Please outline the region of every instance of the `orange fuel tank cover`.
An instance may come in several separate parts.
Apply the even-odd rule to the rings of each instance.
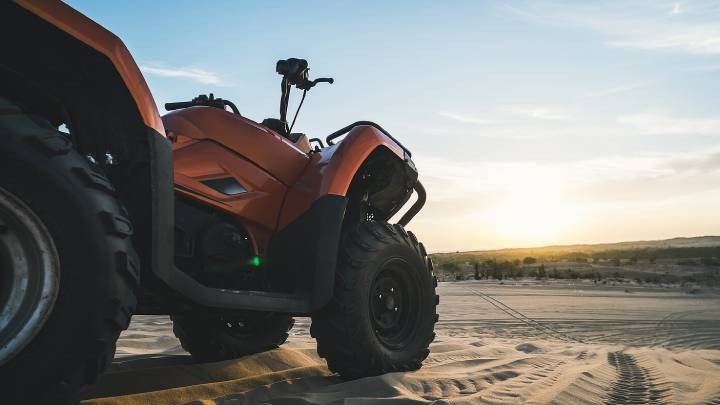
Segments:
[[[296,182],[309,162],[309,156],[293,143],[271,130],[244,117],[213,107],[202,107],[198,106],[175,111],[163,116],[163,121],[166,128],[176,134],[178,138],[187,137],[197,140],[210,140],[249,160],[286,185],[290,185]],[[213,159],[209,156],[197,158]]]

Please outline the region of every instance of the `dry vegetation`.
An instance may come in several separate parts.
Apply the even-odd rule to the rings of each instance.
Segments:
[[[598,283],[633,281],[637,283],[672,284],[694,284],[712,286],[720,286],[720,236],[705,236],[692,238],[679,238],[657,241],[627,242],[608,244],[553,246],[534,248],[525,248],[447,253],[438,253],[431,255],[439,278],[444,281],[474,279],[517,279],[529,277],[539,279],[590,279]]]

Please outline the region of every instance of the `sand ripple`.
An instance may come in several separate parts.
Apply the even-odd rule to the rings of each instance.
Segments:
[[[516,404],[520,403],[593,404],[720,404],[720,296],[689,296],[679,293],[634,293],[629,296],[621,291],[588,291],[534,288],[497,290],[488,292],[552,328],[577,339],[572,341],[549,337],[541,331],[515,319],[504,318],[460,288],[441,284],[441,320],[437,328],[438,336],[422,369],[409,373],[396,373],[344,382],[330,372],[315,351],[315,342],[308,336],[309,318],[299,318],[287,344],[280,349],[225,362],[194,364],[172,335],[170,321],[165,317],[137,317],[118,343],[118,355],[110,370],[97,385],[85,390],[86,404],[122,405],[145,404],[443,404]]]

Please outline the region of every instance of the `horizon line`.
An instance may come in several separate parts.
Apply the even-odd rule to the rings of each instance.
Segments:
[[[473,253],[494,252],[511,250],[534,249],[540,249],[566,247],[583,246],[590,246],[613,245],[628,243],[638,243],[659,242],[683,239],[717,238],[720,238],[720,235],[701,235],[697,236],[681,236],[662,239],[636,240],[631,240],[612,242],[577,243],[565,244],[559,244],[536,246],[530,246],[510,247],[494,249],[482,249],[457,251],[441,251],[429,253],[430,254],[446,254],[469,253]]]

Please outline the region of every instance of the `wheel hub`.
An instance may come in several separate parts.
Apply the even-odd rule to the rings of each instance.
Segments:
[[[0,189],[0,309],[0,365],[10,360],[32,340],[42,327],[50,314],[59,290],[59,259],[51,236],[41,221],[27,205],[4,189]]]
[[[393,296],[389,294],[385,297],[384,298],[385,308],[388,310],[395,310],[395,300]]]
[[[370,306],[371,318],[375,334],[380,341],[387,347],[391,349],[402,349],[404,342],[413,332],[417,325],[418,317],[417,311],[419,306],[418,287],[411,276],[404,262],[398,263],[391,263],[376,276],[371,288]]]

